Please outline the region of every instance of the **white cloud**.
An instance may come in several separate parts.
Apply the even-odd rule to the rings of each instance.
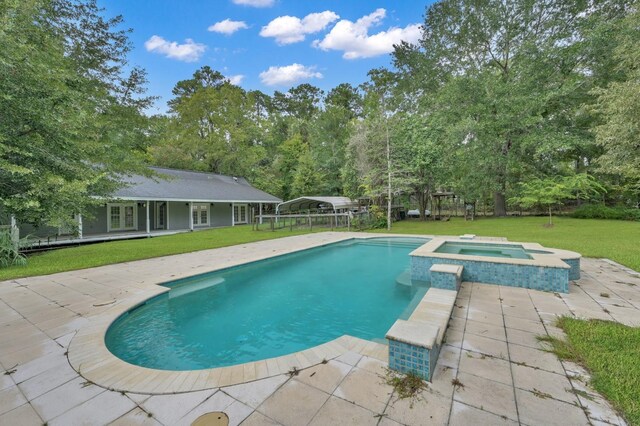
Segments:
[[[279,45],[284,45],[299,42],[304,40],[306,35],[318,32],[324,29],[333,22],[339,19],[339,15],[329,10],[323,12],[310,14],[301,19],[293,16],[281,16],[276,18],[263,27],[259,34],[263,37],[274,37]]]
[[[187,62],[193,62],[199,59],[207,48],[204,44],[194,42],[192,39],[186,39],[184,44],[179,44],[176,42],[172,42],[165,40],[162,36],[153,35],[150,39],[145,42],[146,51],[159,53],[164,55],[169,58]]]
[[[247,6],[260,8],[264,8],[273,6],[275,2],[275,0],[231,0],[234,4]]]
[[[339,21],[323,39],[314,41],[312,46],[325,50],[335,50],[344,51],[343,57],[347,59],[368,58],[393,52],[393,45],[403,41],[414,43],[418,41],[421,35],[421,29],[420,24],[411,24],[404,28],[392,27],[386,31],[382,31],[372,35],[368,34],[369,29],[373,26],[380,23],[386,16],[386,9],[380,8],[374,12],[359,19],[355,22],[344,20]]]
[[[314,78],[323,78],[322,73],[315,71],[315,66],[306,66],[296,63],[295,64],[280,67],[272,66],[267,70],[260,73],[259,75],[262,82],[263,83],[269,86],[282,85],[288,85],[303,80]]]
[[[229,82],[229,83],[234,85],[239,86],[245,77],[245,75],[239,74],[238,75],[234,75],[228,76],[226,78]]]
[[[241,29],[247,29],[248,25],[243,21],[235,21],[228,19],[224,20],[216,23],[208,27],[208,31],[220,33],[227,35],[230,35],[237,31]]]

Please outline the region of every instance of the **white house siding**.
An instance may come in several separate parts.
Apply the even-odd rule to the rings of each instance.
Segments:
[[[210,206],[210,226],[213,227],[232,226],[232,210],[231,203],[215,203]]]
[[[189,202],[172,202],[174,201],[168,203],[168,219],[169,229],[172,230],[189,229],[189,217],[190,213],[189,208]]]
[[[107,208],[104,204],[96,208],[92,209],[91,216],[93,217],[83,217],[83,235],[102,234],[107,232]]]

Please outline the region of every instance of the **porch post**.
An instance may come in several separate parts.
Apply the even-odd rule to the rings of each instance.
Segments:
[[[259,203],[259,214],[260,218],[259,219],[259,223],[261,224],[263,223],[262,214],[262,203]]]
[[[78,214],[78,235],[79,239],[83,239],[83,222],[82,215],[80,214]]]
[[[166,201],[165,203],[166,209],[165,207],[165,211],[166,219],[165,217],[166,230],[168,230],[170,229],[169,224],[169,201]]]
[[[194,230],[193,217],[193,203],[191,202],[189,202],[189,228],[192,232]]]
[[[16,220],[14,215],[11,215],[10,220],[10,237],[12,242],[15,247],[18,247],[19,241],[19,229],[18,229]]]
[[[147,200],[146,203],[146,232],[149,236],[150,232],[150,200]]]
[[[231,203],[231,214],[232,226],[235,226],[235,222],[234,209],[234,203]]]

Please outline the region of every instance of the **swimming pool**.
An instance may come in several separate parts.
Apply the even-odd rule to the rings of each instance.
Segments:
[[[409,286],[397,284],[397,278],[410,267],[409,253],[430,240],[419,238],[375,238],[350,240],[165,284],[171,290],[125,313],[110,326],[105,337],[106,346],[115,356],[135,365],[165,370],[192,370],[228,366],[292,353],[318,345],[346,334],[370,340],[383,338],[391,325],[400,317],[407,317],[428,288],[426,284],[416,282]]]
[[[511,245],[501,244],[501,245],[486,243],[460,242],[454,242],[448,241],[439,246],[434,252],[441,253],[481,256],[507,258],[522,259],[530,259],[532,258],[524,248],[520,245]]]

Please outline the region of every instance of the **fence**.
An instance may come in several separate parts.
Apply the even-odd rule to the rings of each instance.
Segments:
[[[261,230],[261,226],[266,227],[272,231],[279,229],[284,229],[288,227],[291,230],[302,227],[307,227],[312,230],[314,226],[334,229],[337,228],[346,228],[350,230],[351,226],[351,215],[348,213],[317,213],[313,214],[277,214],[279,215],[270,214],[256,215],[253,225],[253,230]]]

